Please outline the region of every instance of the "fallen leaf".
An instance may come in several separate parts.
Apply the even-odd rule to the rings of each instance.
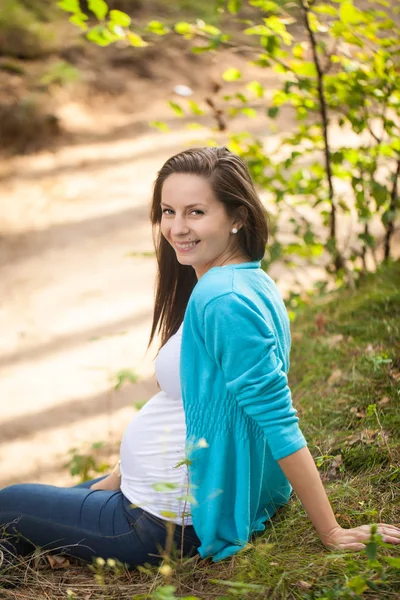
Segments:
[[[389,401],[391,401],[389,397],[385,396],[379,402],[378,400],[378,405],[381,406],[385,406],[391,402]]]
[[[399,382],[400,380],[400,371],[398,370],[391,370],[390,375],[396,382]]]
[[[350,407],[350,412],[356,416],[358,418],[364,418],[366,415],[365,411],[361,410],[363,409],[359,409],[356,407],[352,407],[351,409]]]
[[[293,332],[291,336],[292,337],[292,341],[302,341],[303,338],[303,334],[299,332]]]
[[[312,588],[312,584],[307,582],[303,580],[299,580],[298,582],[298,586],[302,589],[304,590],[308,590]]]
[[[174,572],[173,571],[170,565],[166,564],[163,565],[159,567],[159,573],[167,577],[172,576],[170,575]]]
[[[340,398],[335,401],[337,405],[344,405],[349,403],[347,402],[349,402],[347,398]]]
[[[326,326],[326,321],[325,317],[323,313],[319,313],[316,315],[315,322],[316,326],[319,333],[321,334],[325,334],[326,333],[325,324]]]
[[[51,569],[62,569],[67,568],[70,566],[70,562],[67,557],[56,555],[47,555],[46,557],[48,562],[49,562]]]
[[[374,430],[370,429],[366,429],[361,432],[361,438],[364,443],[370,444],[374,442],[376,438],[379,433],[379,429]]]
[[[346,439],[346,445],[351,446],[361,441],[361,433],[357,433],[357,434]]]
[[[335,456],[334,455],[328,464],[328,468],[326,469],[325,473],[322,474],[321,477],[324,481],[327,481],[336,478],[339,471],[343,463],[343,459],[341,454]]]
[[[328,385],[333,386],[338,384],[342,377],[342,371],[339,369],[335,369],[329,378],[328,381]]]
[[[366,352],[369,353],[373,353],[374,351],[374,349],[371,343],[369,343],[366,348]]]
[[[381,432],[377,429],[373,430],[374,429],[365,429],[353,436],[348,437],[346,440],[346,445],[351,446],[359,442],[366,444],[372,444],[377,438],[380,445],[384,444],[387,438],[387,434],[385,432]]]
[[[332,348],[338,344],[343,341],[344,337],[342,334],[337,334],[326,338],[326,340],[325,341],[330,348]]]

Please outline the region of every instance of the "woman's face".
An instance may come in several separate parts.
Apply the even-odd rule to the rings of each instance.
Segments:
[[[162,187],[161,208],[162,213],[161,224],[161,232],[174,249],[178,260],[180,264],[192,266],[195,270],[198,280],[206,271],[215,266],[222,266],[227,262],[240,257],[240,250],[237,245],[236,236],[230,232],[235,225],[239,230],[240,225],[227,215],[224,205],[216,199],[207,180],[194,174],[174,173],[167,178]]]

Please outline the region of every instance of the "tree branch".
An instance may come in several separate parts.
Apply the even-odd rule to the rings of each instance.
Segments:
[[[397,161],[397,166],[396,171],[394,175],[394,179],[392,188],[391,193],[391,198],[389,208],[389,215],[392,214],[392,217],[389,216],[389,220],[387,225],[386,230],[384,245],[384,260],[388,261],[390,257],[390,248],[391,238],[394,232],[394,227],[396,211],[398,207],[398,182],[400,175],[400,157]]]
[[[324,92],[324,72],[321,66],[317,50],[317,41],[310,25],[309,16],[309,5],[307,0],[299,0],[300,6],[302,10],[305,26],[309,37],[313,59],[317,73],[317,82],[318,94],[320,105],[320,112],[322,121],[322,125],[324,144],[324,150],[325,166],[327,178],[329,194],[329,199],[331,206],[330,233],[330,238],[335,243],[334,262],[336,271],[343,267],[343,260],[336,246],[336,207],[334,197],[334,193],[332,177],[331,160],[331,155],[328,136],[328,124],[327,107]]]

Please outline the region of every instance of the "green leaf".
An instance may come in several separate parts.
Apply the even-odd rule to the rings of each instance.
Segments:
[[[78,13],[80,14],[75,14],[70,17],[69,16],[69,21],[80,28],[84,31],[88,31],[88,26],[84,21],[88,19],[87,15],[86,15],[82,13]]]
[[[319,31],[323,31],[325,28],[323,27],[315,14],[309,11],[308,16],[308,20],[311,31],[315,33]]]
[[[307,114],[307,109],[303,107],[298,107],[296,111],[296,117],[298,120],[302,120],[306,118],[308,113]]]
[[[236,581],[231,581],[215,579],[210,579],[209,582],[217,584],[226,586],[230,588],[242,591],[244,593],[248,591],[256,591],[261,593],[265,591],[265,587],[263,585],[244,582]]]
[[[67,12],[77,13],[81,13],[81,9],[80,7],[79,0],[60,0],[57,4],[61,9]]]
[[[217,36],[221,34],[221,30],[216,27],[208,24],[200,24],[202,25],[198,25],[198,29],[203,32],[208,34],[211,36]]]
[[[187,123],[185,126],[186,129],[191,130],[196,130],[203,129],[203,127],[200,123],[192,122],[191,123]]]
[[[228,11],[232,14],[236,14],[238,13],[240,9],[242,4],[242,0],[228,0],[228,4],[227,5]]]
[[[176,32],[177,33],[181,35],[192,35],[195,33],[195,29],[193,25],[187,22],[179,22],[175,24],[174,28]]]
[[[318,6],[313,6],[313,11],[320,14],[328,15],[333,16],[337,16],[338,12],[336,8],[333,6],[326,4],[322,4]]]
[[[281,106],[287,102],[288,102],[289,98],[288,94],[281,90],[277,90],[273,95],[273,106]]]
[[[153,20],[148,23],[146,27],[146,30],[157,35],[161,36],[165,35],[170,32],[170,29],[164,25],[164,24],[159,21],[157,21]]]
[[[241,109],[241,112],[245,115],[250,118],[254,118],[257,116],[257,112],[255,109],[248,107],[246,107]]]
[[[239,92],[235,94],[235,97],[240,100],[243,104],[247,103],[247,99],[245,95]]]
[[[257,81],[252,81],[246,85],[246,89],[247,89],[253,93],[256,97],[261,98],[264,96],[264,87]]]
[[[119,37],[111,32],[108,28],[102,25],[98,25],[94,27],[87,33],[86,38],[91,41],[100,46],[107,46],[112,43],[116,41]]]
[[[223,72],[222,77],[225,81],[231,82],[239,79],[242,77],[242,72],[235,68],[230,68],[226,70]]]
[[[279,107],[275,106],[271,107],[270,107],[267,112],[268,116],[273,119],[276,118],[280,111]]]
[[[368,589],[368,587],[365,579],[361,575],[357,575],[349,580],[346,584],[346,587],[351,589],[351,590],[357,594],[361,594]]]
[[[146,41],[142,39],[142,37],[137,34],[133,32],[128,32],[126,36],[130,43],[133,47],[145,47],[149,45]]]
[[[375,248],[375,239],[371,234],[365,233],[361,233],[357,235],[359,239],[364,242],[364,244],[370,248]],[[372,551],[370,544],[366,544],[366,551],[368,555],[369,558],[372,559],[370,555]]]
[[[232,118],[236,117],[239,113],[239,108],[235,107],[229,107],[227,111],[228,116],[232,117]]]
[[[151,484],[155,491],[163,493],[166,492],[174,490],[177,488],[177,484],[169,482],[158,482],[154,484]]]
[[[96,442],[92,443],[91,448],[94,450],[98,450],[104,447],[104,442],[102,441],[98,441],[100,442]]]
[[[129,27],[131,24],[131,17],[125,13],[121,11],[117,10],[111,10],[109,14],[109,17],[113,24],[118,25],[122,27]]]
[[[192,464],[192,461],[190,459],[186,459],[186,458],[178,462],[173,468],[178,468],[184,465],[189,466],[193,465]]]
[[[314,233],[310,230],[307,230],[303,236],[304,243],[307,245],[311,245],[315,243],[315,237]]]
[[[376,202],[378,207],[384,205],[389,195],[389,193],[387,187],[383,185],[378,182],[374,181],[372,184],[371,194],[373,198],[374,198]]]
[[[172,101],[169,101],[169,105],[172,109],[179,117],[183,117],[184,116],[184,112],[181,106],[178,104]]]
[[[249,0],[249,4],[258,8],[259,8],[266,13],[273,13],[278,11],[279,9],[279,5],[276,1],[268,0]]]
[[[136,410],[140,411],[147,402],[147,400],[136,400],[132,405]]]
[[[357,8],[353,5],[352,1],[348,0],[350,1],[342,2],[339,8],[339,16],[342,23],[346,25],[352,25],[362,23],[367,21],[367,20],[363,13]]]
[[[280,50],[281,44],[281,40],[277,35],[273,34],[269,34],[266,36],[261,37],[260,42],[265,49],[268,55],[272,57],[276,57]]]
[[[132,383],[136,383],[137,381],[137,376],[135,372],[133,370],[129,369],[122,369],[116,373],[115,378],[116,381],[114,385],[114,389],[117,390],[126,382]]]
[[[191,100],[188,101],[188,102],[190,109],[191,110],[193,114],[200,115],[204,115],[205,113],[205,111],[199,107],[199,105],[195,102]]]
[[[400,569],[400,556],[399,558],[395,557],[391,557],[386,556],[382,557],[387,563],[389,566],[395,569]]]
[[[263,35],[267,36],[271,35],[271,32],[269,28],[265,26],[261,25],[256,25],[245,29],[243,32],[246,35],[257,35],[261,36]]]
[[[201,54],[207,52],[214,49],[212,45],[207,45],[205,46],[195,46],[191,48],[191,52],[195,54]]]
[[[299,44],[294,44],[292,52],[294,57],[298,59],[302,59],[304,56],[305,49],[303,45],[299,43]]]
[[[94,13],[98,20],[103,20],[107,14],[108,12],[108,8],[107,3],[103,0],[88,0],[88,7],[90,11]]]
[[[164,510],[159,513],[164,517],[168,519],[169,518],[173,519],[177,518],[178,514],[172,511]]]
[[[293,72],[297,75],[305,77],[314,77],[318,74],[314,63],[305,61],[297,61],[293,60],[288,63]]]

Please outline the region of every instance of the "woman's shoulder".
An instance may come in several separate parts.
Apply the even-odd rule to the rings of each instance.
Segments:
[[[265,293],[266,289],[272,281],[261,269],[242,269],[218,267],[212,269],[200,278],[193,291],[190,301],[199,310],[203,311],[209,304],[218,299],[221,301],[215,304],[222,302],[227,303],[235,303],[239,298],[245,301],[257,295],[260,299]]]

